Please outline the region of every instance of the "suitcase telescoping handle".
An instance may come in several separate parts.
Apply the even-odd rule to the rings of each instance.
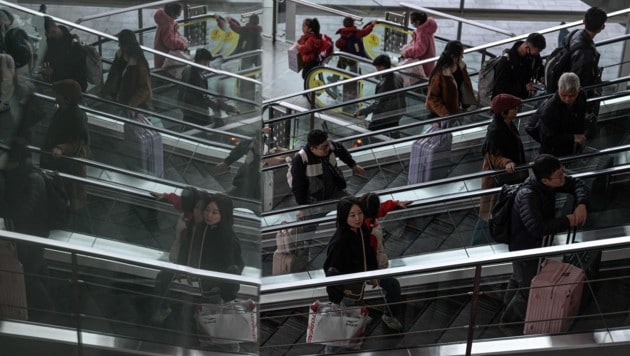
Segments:
[[[567,232],[566,245],[568,245],[574,243],[575,243],[577,228],[576,226],[572,226],[574,227],[569,227],[568,234]]]

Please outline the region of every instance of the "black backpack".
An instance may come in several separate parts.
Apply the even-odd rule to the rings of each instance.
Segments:
[[[488,221],[490,234],[495,242],[509,244],[511,240],[511,218],[514,201],[518,191],[523,183],[518,184],[504,184],[496,200],[491,212],[491,216]]]
[[[71,210],[69,197],[66,191],[63,179],[57,172],[52,172],[42,171],[42,175],[44,179],[46,189],[47,199],[48,224],[50,229],[60,229],[65,227],[69,223]]]
[[[580,29],[576,29],[569,34],[561,47],[556,48],[547,58],[544,75],[545,79],[545,84],[547,89],[547,93],[553,93],[558,89],[557,84],[560,77],[563,73],[570,71],[571,67],[571,57],[572,53],[584,46],[578,45],[572,47],[570,45],[573,37]]]

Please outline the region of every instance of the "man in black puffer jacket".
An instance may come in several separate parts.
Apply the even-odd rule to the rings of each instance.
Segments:
[[[529,177],[518,191],[514,202],[511,219],[511,234],[512,238],[509,247],[510,251],[516,251],[541,247],[544,236],[551,235],[567,230],[571,227],[583,225],[586,220],[590,194],[583,181],[566,175],[561,163],[555,156],[543,154],[536,158],[532,168],[534,175]],[[507,293],[503,302],[507,302],[507,307],[501,318],[501,322],[523,322],[531,280],[538,272],[538,259],[512,261],[513,271],[510,282],[509,288],[522,288],[517,292]],[[575,197],[576,207],[572,213],[564,216],[556,217],[555,210],[556,192],[572,193]]]

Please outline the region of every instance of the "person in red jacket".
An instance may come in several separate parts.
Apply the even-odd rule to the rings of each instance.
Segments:
[[[384,216],[390,211],[407,207],[412,201],[387,200],[381,204],[378,194],[373,193],[366,193],[361,198],[365,218],[364,225],[370,232],[370,245],[375,252],[379,269],[388,268],[389,264],[388,257],[383,244],[383,231],[378,219]],[[402,299],[401,295],[400,284],[395,278],[390,277],[379,279],[378,285],[383,289],[386,306],[383,313],[382,320],[391,330],[402,331],[403,327],[397,316],[401,316],[403,305],[399,303]]]
[[[377,21],[373,20],[367,24],[361,29],[359,29],[355,26],[353,17],[345,17],[343,21],[343,27],[339,28],[336,32],[340,37],[336,40],[335,45],[339,50],[354,55],[367,58],[368,57],[365,51],[362,39],[372,32],[373,28]],[[357,62],[353,60],[342,58],[340,58],[337,67],[345,70],[348,66],[352,72],[357,72]]]
[[[298,51],[303,62],[302,77],[304,80],[309,71],[320,64],[318,56],[321,50],[322,42],[322,37],[320,33],[320,25],[317,18],[307,18],[303,21],[302,28],[303,34],[294,46]]]
[[[179,27],[175,19],[181,15],[182,7],[180,3],[170,3],[165,5],[164,9],[158,9],[154,15],[154,20],[157,25],[154,42],[154,49],[167,53],[170,51],[185,50],[188,48],[188,42],[186,38],[179,33]],[[155,54],[154,59],[155,68],[161,68],[166,58]]]

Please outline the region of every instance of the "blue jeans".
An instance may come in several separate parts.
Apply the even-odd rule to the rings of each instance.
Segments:
[[[488,244],[492,243],[494,241],[490,235],[488,222],[486,220],[479,218],[476,223],[472,233],[471,240],[471,246],[479,245]]]

